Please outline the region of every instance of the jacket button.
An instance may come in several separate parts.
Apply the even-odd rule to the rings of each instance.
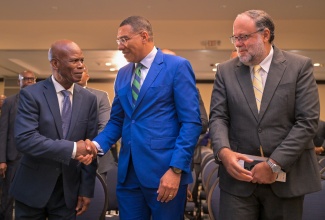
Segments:
[[[259,127],[258,132],[261,133],[262,131],[261,127],[260,129]]]

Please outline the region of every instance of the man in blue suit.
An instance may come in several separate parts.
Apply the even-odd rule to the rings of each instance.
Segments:
[[[105,153],[122,136],[122,144],[119,156],[117,193],[120,215],[121,219],[140,219],[149,220],[152,216],[152,220],[183,219],[184,210],[186,199],[187,184],[192,181],[190,166],[193,152],[201,131],[201,125],[198,94],[195,84],[195,77],[189,62],[183,58],[163,53],[154,46],[152,27],[147,19],[137,16],[132,16],[121,22],[117,35],[118,50],[121,50],[129,64],[119,70],[115,84],[115,94],[110,119],[102,132],[92,142],[86,141],[88,145],[94,143]],[[139,78],[140,90],[137,99],[133,100],[137,96],[132,96],[132,86],[135,75],[135,68],[141,64],[141,74]]]
[[[93,195],[96,171],[96,159],[88,167],[77,160],[86,161],[90,157],[83,140],[95,137],[97,133],[97,105],[96,96],[74,83],[80,81],[84,68],[84,56],[78,45],[68,40],[59,40],[52,44],[48,56],[52,70],[52,76],[38,83],[25,88],[20,91],[20,97],[15,125],[16,148],[23,154],[10,190],[16,201],[15,206],[15,216],[16,220],[29,219],[66,219],[70,220],[74,219],[88,208],[90,199]],[[65,119],[64,108],[69,102],[71,106],[71,120]],[[63,128],[67,121],[71,121],[66,132]]]

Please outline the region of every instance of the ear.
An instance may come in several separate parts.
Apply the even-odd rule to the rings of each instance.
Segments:
[[[140,36],[142,39],[142,43],[148,42],[149,40],[149,36],[147,32],[146,31],[142,31],[142,34],[141,32]]]
[[[58,68],[59,63],[58,60],[54,59],[53,58],[50,62],[52,69],[53,69],[57,70]]]
[[[264,42],[268,42],[271,36],[270,35],[270,30],[267,28],[265,28],[263,32],[263,40]]]

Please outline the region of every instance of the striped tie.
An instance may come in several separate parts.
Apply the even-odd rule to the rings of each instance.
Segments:
[[[263,93],[263,89],[262,80],[261,76],[259,72],[261,68],[261,66],[259,65],[255,65],[253,69],[254,73],[253,80],[253,84],[255,96],[258,111],[259,113],[262,97]]]
[[[137,101],[140,90],[141,84],[140,86],[141,73],[141,69],[143,65],[140,63],[139,62],[135,70],[134,79],[132,83],[132,94],[133,108],[135,105],[136,101]]]

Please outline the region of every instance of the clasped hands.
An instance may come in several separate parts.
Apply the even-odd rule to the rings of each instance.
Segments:
[[[227,148],[223,148],[220,152],[219,154],[219,158],[220,158],[228,173],[234,178],[238,180],[243,181],[261,184],[270,184],[275,182],[277,175],[277,174],[272,172],[271,168],[269,166],[266,162],[262,162],[255,165],[253,169],[250,171],[245,169],[240,165],[239,165],[238,161],[241,160],[245,161],[249,163],[253,162],[253,160],[242,154],[233,151]]]
[[[92,161],[93,160],[97,158],[97,152],[98,152],[97,148],[93,142],[88,139],[84,141],[82,140],[81,140],[77,142],[76,141],[77,147],[75,159],[82,163],[86,164],[84,165],[89,165]]]

